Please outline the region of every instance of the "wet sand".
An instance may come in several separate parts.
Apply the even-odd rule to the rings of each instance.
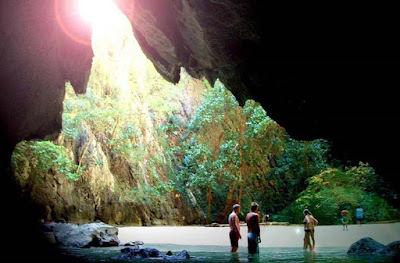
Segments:
[[[155,226],[153,227],[119,227],[119,238],[122,243],[139,240],[149,244],[168,244],[191,245],[201,245],[230,246],[229,235],[229,227],[180,226]],[[385,245],[391,242],[400,240],[400,222],[395,223],[381,224],[365,224],[361,226],[355,225],[349,225],[348,231],[343,231],[342,225],[326,226],[317,226],[315,234],[316,242],[316,248],[321,247],[348,247],[353,243],[364,237],[370,237]],[[302,225],[291,225],[287,226],[271,225],[269,226],[261,226],[261,235],[262,243],[260,243],[260,247],[302,247],[304,233]],[[239,247],[243,246],[247,246],[247,227],[241,226],[241,233],[243,237],[239,242]]]

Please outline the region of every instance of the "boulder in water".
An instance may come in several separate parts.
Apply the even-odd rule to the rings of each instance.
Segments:
[[[351,245],[347,252],[347,254],[358,255],[378,255],[390,257],[396,257],[396,258],[400,257],[400,241],[396,241],[391,243],[386,246],[380,243],[369,237],[367,237],[359,240]]]
[[[379,253],[382,254],[386,256],[399,258],[400,260],[400,241],[394,241],[385,246],[384,250],[383,250]]]
[[[384,249],[385,247],[384,245],[380,243],[369,237],[367,237],[359,240],[351,245],[347,252],[348,254],[365,255],[376,254]]]

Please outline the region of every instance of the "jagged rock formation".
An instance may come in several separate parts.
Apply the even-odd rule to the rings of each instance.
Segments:
[[[251,93],[247,92],[246,78],[250,78],[250,74],[256,74],[252,59],[262,51],[262,34],[258,22],[261,14],[258,5],[253,1],[188,1],[184,0],[172,1],[138,1],[120,0],[115,2],[131,21],[135,35],[147,56],[151,59],[158,70],[165,78],[172,82],[177,82],[179,78],[179,70],[182,66],[194,77],[206,76],[212,83],[217,77],[231,89],[240,102],[244,102],[245,99],[250,97]]]

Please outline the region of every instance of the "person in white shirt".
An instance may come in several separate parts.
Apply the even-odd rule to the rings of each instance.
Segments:
[[[239,239],[241,239],[240,228],[240,223],[238,215],[240,211],[240,205],[238,204],[234,204],[232,213],[230,214],[228,219],[230,228],[230,232],[229,235],[232,248],[231,252],[235,252],[237,251],[239,246],[238,243]]]

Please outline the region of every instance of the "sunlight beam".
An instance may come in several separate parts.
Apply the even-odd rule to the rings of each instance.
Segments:
[[[111,11],[115,9],[115,3],[111,0],[79,0],[79,11],[82,18],[88,22],[92,23],[107,20],[111,20],[115,18],[113,14],[115,14],[116,13]]]

